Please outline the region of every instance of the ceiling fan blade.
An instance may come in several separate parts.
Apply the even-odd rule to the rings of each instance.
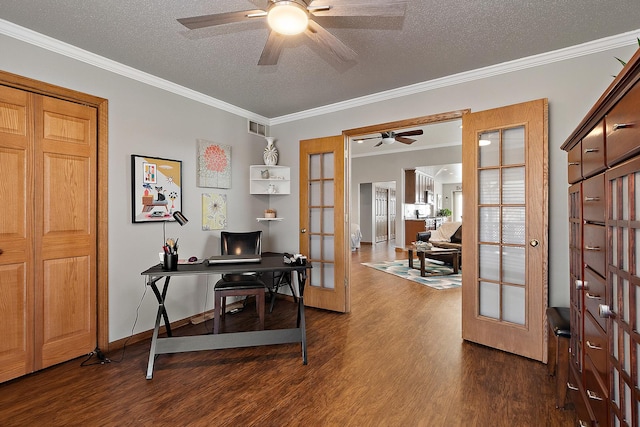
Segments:
[[[374,145],[374,147],[377,147],[383,144],[383,143],[382,139],[381,141]]]
[[[307,29],[305,30],[305,34],[329,53],[336,57],[339,61],[346,62],[355,60],[357,53],[347,46],[336,37],[313,20],[310,20]]]
[[[395,133],[395,136],[408,136],[423,135],[423,130],[419,129],[417,130],[402,132]]]
[[[369,137],[361,138],[357,137],[353,140],[360,141],[372,139],[379,139],[382,137],[378,136],[373,136],[375,137]]]
[[[216,14],[206,15],[184,18],[177,19],[178,22],[190,29],[195,29],[232,23],[239,22],[257,17],[266,17],[267,12],[259,9],[249,10]]]
[[[390,0],[374,0],[367,3],[337,4],[330,0],[325,0],[321,1],[315,1],[308,9],[314,16],[404,16],[406,7],[406,1]]]
[[[416,141],[414,139],[406,138],[401,136],[397,136],[396,134],[395,140],[402,143],[407,144],[411,144]]]
[[[283,47],[284,42],[286,37],[280,34],[275,31],[270,31],[268,39],[262,52],[261,56],[259,60],[258,65],[276,65]]]

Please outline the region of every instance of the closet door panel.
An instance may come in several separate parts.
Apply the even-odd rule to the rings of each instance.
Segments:
[[[41,173],[35,179],[37,215],[36,236],[36,252],[38,256],[36,272],[36,348],[42,346],[42,356],[36,359],[36,368],[40,369],[90,352],[96,347],[96,200],[93,196],[97,191],[96,158],[96,112],[93,108],[53,98],[37,97],[35,112],[36,167]]]
[[[2,200],[2,211],[0,215],[0,307],[3,334],[0,340],[0,382],[26,374],[33,370],[33,280],[33,257],[31,249],[33,217],[30,207],[34,192],[30,183],[33,168],[31,142],[33,135],[29,125],[32,118],[30,111],[32,99],[28,93],[0,85],[0,200]]]

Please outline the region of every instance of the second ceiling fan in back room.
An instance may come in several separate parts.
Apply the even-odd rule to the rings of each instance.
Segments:
[[[314,20],[315,17],[383,17],[404,16],[406,5],[406,0],[370,0],[366,3],[360,0],[265,0],[265,8],[182,18],[177,21],[192,30],[208,27],[266,18],[270,31],[266,44],[257,65],[276,65],[287,36],[303,33],[325,51],[341,62],[355,61],[357,54],[350,48]]]
[[[383,144],[392,144],[397,141],[406,144],[411,144],[416,141],[415,139],[407,138],[407,136],[415,136],[424,134],[422,129],[418,129],[416,130],[408,131],[396,133],[392,131],[384,132],[381,133],[380,136],[360,138],[356,139],[358,142],[371,139],[376,139],[381,138],[380,142],[374,145],[375,148]]]

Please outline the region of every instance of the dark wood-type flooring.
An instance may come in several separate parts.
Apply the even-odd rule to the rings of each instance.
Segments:
[[[295,344],[230,350],[196,352],[157,356],[153,380],[145,380],[150,340],[127,345],[122,359],[122,349],[106,354],[114,362],[81,367],[81,358],[0,385],[0,426],[129,426],[550,426],[570,426],[574,412],[555,409],[553,381],[546,376],[546,365],[461,340],[461,289],[436,290],[360,265],[363,261],[391,259],[404,256],[385,244],[364,246],[352,256],[352,313],[340,314],[314,309],[306,309],[309,365],[302,365],[300,346]],[[266,315],[266,328],[287,327],[295,324],[295,306],[287,300],[277,300],[274,313]],[[227,329],[255,327],[257,318],[251,304],[245,311],[227,317]],[[200,334],[212,329],[209,322],[178,329],[175,334]]]

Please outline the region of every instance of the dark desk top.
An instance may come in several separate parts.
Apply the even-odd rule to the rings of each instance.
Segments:
[[[164,271],[161,264],[157,264],[142,272],[141,275],[150,276],[169,276],[192,275],[227,274],[254,272],[285,271],[301,271],[311,267],[310,264],[304,265],[296,265],[284,263],[284,255],[281,253],[275,253],[271,252],[262,254],[262,261],[257,263],[248,263],[226,264],[208,265],[204,263],[192,264],[179,264],[176,271]]]

